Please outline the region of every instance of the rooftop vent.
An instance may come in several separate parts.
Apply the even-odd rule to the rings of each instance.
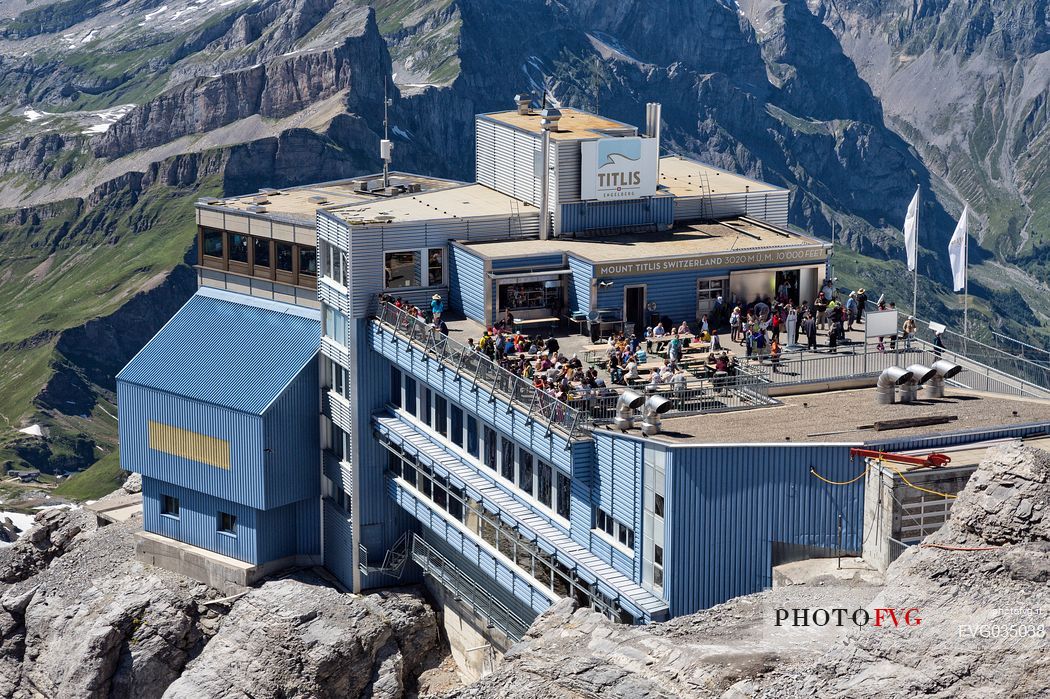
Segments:
[[[255,213],[266,213],[267,209],[263,206],[255,205],[251,205],[246,208],[246,212]]]
[[[672,406],[672,401],[658,395],[653,395],[646,400],[642,408],[643,421],[641,428],[643,434],[650,436],[657,435],[660,431],[660,425],[661,421],[660,416],[670,410]]]
[[[323,196],[312,196],[308,198],[308,202],[315,204],[324,204],[328,202],[327,198]]]
[[[269,203],[267,196],[263,195],[255,196],[252,200],[253,204],[260,205],[264,205]]]
[[[643,405],[645,401],[645,396],[630,390],[625,390],[620,396],[617,401],[616,408],[617,413],[614,419],[614,426],[624,432],[633,427],[635,411]]]
[[[532,95],[528,93],[517,93],[514,98],[516,105],[518,115],[527,115],[531,114]]]
[[[902,384],[900,388],[900,403],[910,403],[916,400],[918,388],[938,374],[934,369],[920,364],[912,364],[907,367],[907,371],[911,372],[912,376],[911,380]]]
[[[943,397],[944,393],[945,380],[950,379],[957,375],[963,370],[962,366],[950,362],[946,360],[938,360],[932,365],[932,369],[937,373],[924,385],[924,393],[927,398],[939,398]]]
[[[893,404],[895,401],[895,395],[896,387],[904,384],[912,380],[913,376],[911,372],[903,368],[894,366],[884,370],[877,380],[876,391],[876,402],[879,404]]]
[[[545,130],[553,132],[558,132],[558,123],[562,115],[559,109],[553,108],[547,108],[540,111],[541,120],[540,121],[541,127]]]

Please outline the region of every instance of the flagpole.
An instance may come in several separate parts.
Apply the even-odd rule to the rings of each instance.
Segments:
[[[964,336],[968,337],[968,237],[968,230],[964,242],[964,258],[963,256],[964,268]]]
[[[919,213],[921,206],[921,186],[916,195],[918,200],[917,203],[915,217],[915,238],[914,242],[915,256],[915,264],[913,272],[913,298],[912,313],[918,319],[917,300],[918,256],[919,247],[918,243]]]

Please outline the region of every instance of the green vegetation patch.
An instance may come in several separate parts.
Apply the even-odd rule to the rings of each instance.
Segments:
[[[84,471],[69,477],[53,491],[55,495],[71,500],[81,501],[98,499],[112,492],[121,486],[124,481],[126,474],[121,470],[118,452],[114,451],[109,453]]]

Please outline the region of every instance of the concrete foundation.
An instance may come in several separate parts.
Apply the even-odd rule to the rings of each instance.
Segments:
[[[487,628],[487,620],[474,613],[470,606],[457,601],[443,588],[427,575],[425,582],[427,590],[441,616],[443,628],[460,675],[464,682],[470,683],[490,673],[499,665],[505,653],[514,642],[495,628]]]
[[[259,565],[254,565],[148,532],[137,532],[135,554],[136,560],[181,574],[230,594],[234,594],[243,591],[263,578],[288,568],[318,565],[319,561],[312,557],[292,556]]]

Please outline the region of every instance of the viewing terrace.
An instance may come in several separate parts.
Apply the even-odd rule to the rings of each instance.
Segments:
[[[779,397],[797,394],[874,387],[877,376],[890,367],[916,364],[931,365],[940,358],[962,366],[963,372],[947,381],[948,385],[985,401],[993,414],[1020,413],[1003,401],[1019,399],[1041,406],[1050,398],[1050,390],[972,360],[952,349],[938,348],[916,337],[908,348],[902,339],[896,346],[882,349],[864,339],[862,327],[848,333],[846,342],[830,349],[785,351],[776,363],[767,354],[744,358],[742,347],[725,339],[721,347],[732,360],[730,372],[713,371],[712,354],[707,343],[693,342],[677,365],[686,372],[685,380],[655,384],[647,379],[664,364],[664,355],[657,346],[651,359],[639,366],[639,377],[628,385],[615,383],[604,360],[604,344],[593,345],[587,336],[562,330],[554,331],[561,356],[580,359],[584,369],[595,368],[601,381],[597,387],[584,387],[576,381],[562,399],[469,346],[469,341],[481,338],[486,329],[472,320],[447,320],[448,334],[443,335],[427,322],[385,302],[379,304],[375,321],[380,328],[405,338],[476,387],[489,391],[550,430],[558,430],[572,439],[585,439],[592,429],[611,428],[616,417],[618,400],[628,389],[644,396],[658,396],[667,400],[663,438],[693,439],[710,437],[716,424],[737,425],[748,417],[707,419],[703,416],[782,405]],[[919,400],[907,411],[914,415],[932,415],[934,402]],[[968,406],[967,413],[976,417],[982,410]],[[525,354],[525,360],[535,360],[536,354]],[[828,418],[835,410],[820,410]],[[875,409],[872,395],[865,400]]]

